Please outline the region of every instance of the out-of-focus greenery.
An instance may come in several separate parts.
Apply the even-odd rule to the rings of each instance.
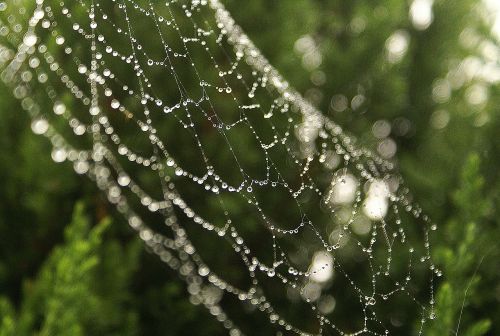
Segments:
[[[448,334],[450,330],[457,332],[462,329],[460,334],[473,336],[482,335],[489,330],[492,321],[488,318],[473,320],[466,314],[462,316],[468,300],[476,301],[480,304],[486,304],[476,297],[481,279],[479,269],[484,258],[488,258],[492,250],[489,243],[485,243],[484,237],[479,236],[480,229],[479,225],[484,222],[491,210],[492,205],[489,198],[483,197],[484,187],[484,180],[480,174],[480,161],[478,155],[471,155],[463,168],[459,189],[453,194],[453,198],[456,214],[445,227],[447,244],[439,245],[435,251],[438,263],[443,265],[447,278],[440,286],[436,294],[436,311],[440,313],[440,318],[433,325],[426,329],[425,335],[439,335]]]
[[[104,234],[110,224],[109,219],[105,219],[91,229],[89,218],[84,215],[82,204],[77,204],[72,221],[64,230],[64,243],[54,248],[47,260],[42,264],[37,276],[32,280],[28,280],[23,284],[22,303],[17,313],[6,298],[2,298],[2,325],[0,329],[1,335],[86,335],[90,334],[129,335],[137,335],[137,312],[128,308],[131,296],[128,291],[132,272],[136,270],[139,253],[139,244],[134,242],[123,248],[119,242],[111,239],[103,244]]]
[[[376,1],[320,0],[228,0],[223,2],[254,42],[291,83],[322,111],[357,137],[362,144],[384,153],[385,146],[394,142],[398,149],[396,158],[406,182],[425,211],[440,226],[432,242],[437,263],[443,270],[444,276],[436,280],[436,319],[424,328],[423,335],[500,335],[500,274],[498,241],[500,237],[499,209],[500,121],[500,95],[498,81],[487,77],[500,69],[498,39],[491,35],[486,12],[476,0],[434,0],[432,25],[422,30],[415,28],[408,13],[411,2],[399,0]],[[69,166],[55,164],[50,159],[50,145],[31,134],[28,118],[3,85],[0,91],[0,294],[0,335],[220,335],[225,330],[202,308],[189,304],[183,283],[154,256],[144,252],[122,219],[113,212],[90,181],[73,175]],[[241,321],[247,334],[264,335],[270,332],[265,323],[254,324],[242,313],[233,320]],[[408,44],[397,60],[390,59],[390,38],[403,38]],[[418,333],[420,316],[406,317],[400,334]],[[372,126],[381,120],[391,126],[390,133],[381,138],[375,137]],[[404,307],[394,307],[394,312],[404,311]]]

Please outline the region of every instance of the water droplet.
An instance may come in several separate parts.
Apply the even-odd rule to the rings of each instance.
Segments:
[[[37,41],[37,37],[34,33],[30,32],[24,36],[23,41],[26,46],[30,47],[35,45]]]
[[[59,163],[65,161],[67,157],[67,151],[62,148],[54,148],[51,154],[51,156],[54,162]]]
[[[47,120],[43,119],[44,118],[40,118],[34,120],[31,125],[32,131],[36,134],[40,135],[46,133],[49,128],[49,124],[48,124]]]
[[[124,174],[120,174],[118,177],[117,181],[120,186],[127,186],[130,182],[130,178],[129,176]]]

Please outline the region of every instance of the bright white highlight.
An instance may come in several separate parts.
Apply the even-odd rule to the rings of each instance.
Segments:
[[[23,41],[26,46],[30,47],[35,45],[37,41],[37,36],[32,33],[27,33],[24,37]]]
[[[46,133],[49,127],[47,120],[40,118],[41,119],[36,119],[32,122],[31,127],[33,132],[40,135]]]
[[[496,0],[484,0],[484,2],[487,8],[490,12],[494,13],[495,18],[493,24],[492,31],[497,38],[498,39],[500,39],[500,1]]]
[[[336,204],[348,204],[353,202],[355,198],[357,187],[357,181],[355,177],[350,174],[346,174],[336,179],[335,183],[332,188],[332,202]]]
[[[432,10],[433,0],[414,0],[410,8],[410,17],[413,24],[416,29],[420,30],[424,30],[429,27],[433,20],[433,14]]]
[[[387,58],[390,63],[396,63],[402,60],[406,53],[408,49],[409,41],[409,36],[407,32],[403,30],[399,30],[395,32],[387,39],[386,44],[387,54]]]
[[[318,283],[322,283],[326,282],[332,278],[333,274],[333,260],[332,256],[328,253],[323,251],[315,252],[310,268],[311,273],[310,278],[311,280]]]
[[[388,200],[389,194],[389,189],[387,183],[383,181],[377,180],[372,182],[369,188],[366,199],[363,205],[364,212],[367,217],[373,220],[381,220],[386,216],[388,209],[389,204]]]

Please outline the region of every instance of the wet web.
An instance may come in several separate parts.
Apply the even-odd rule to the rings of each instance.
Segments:
[[[391,335],[395,324],[410,323],[412,314],[418,314],[422,325],[434,317],[433,277],[441,275],[430,258],[429,235],[436,227],[413,200],[392,163],[357,145],[356,140],[303,99],[276,71],[217,0],[173,0],[159,3],[145,0],[41,1],[26,6],[19,0],[10,4],[0,3],[0,62],[3,66],[2,79],[32,118],[32,132],[47,137],[53,146],[52,157],[55,162],[70,161],[76,173],[89,175],[148,247],[186,282],[191,303],[204,306],[233,335],[244,334],[245,321],[238,321],[237,307],[255,321],[265,318],[277,331],[300,334]],[[412,308],[400,322],[394,317],[401,306]]]

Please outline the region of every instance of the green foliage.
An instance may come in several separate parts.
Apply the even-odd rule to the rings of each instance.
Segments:
[[[471,297],[475,297],[481,280],[478,270],[482,262],[482,258],[488,257],[489,251],[483,249],[483,242],[479,234],[481,226],[485,226],[488,214],[491,208],[491,201],[484,193],[484,179],[480,172],[480,159],[477,153],[469,156],[462,171],[459,189],[453,195],[456,214],[445,227],[446,231],[442,238],[446,240],[446,244],[439,244],[435,252],[436,260],[438,264],[442,265],[446,280],[440,286],[436,293],[436,309],[439,318],[426,329],[425,335],[435,336],[453,333],[458,333],[458,329],[465,330],[463,335],[472,336],[484,335],[490,328],[492,322],[488,319],[481,319],[477,321],[468,320],[467,312],[471,301]]]
[[[23,298],[17,314],[5,298],[0,301],[0,308],[3,317],[0,332],[1,336],[28,335],[36,334],[41,336],[58,335],[137,335],[137,317],[135,312],[126,308],[129,297],[127,293],[131,274],[136,269],[139,246],[135,243],[124,249],[115,241],[110,241],[105,245],[102,240],[110,225],[110,219],[105,219],[92,228],[89,219],[84,213],[84,208],[81,203],[76,206],[71,224],[66,227],[63,245],[56,246],[41,268],[35,279],[26,281],[24,285]]]
[[[5,298],[0,298],[0,336],[9,336],[15,334],[15,323],[14,310],[9,301]]]

